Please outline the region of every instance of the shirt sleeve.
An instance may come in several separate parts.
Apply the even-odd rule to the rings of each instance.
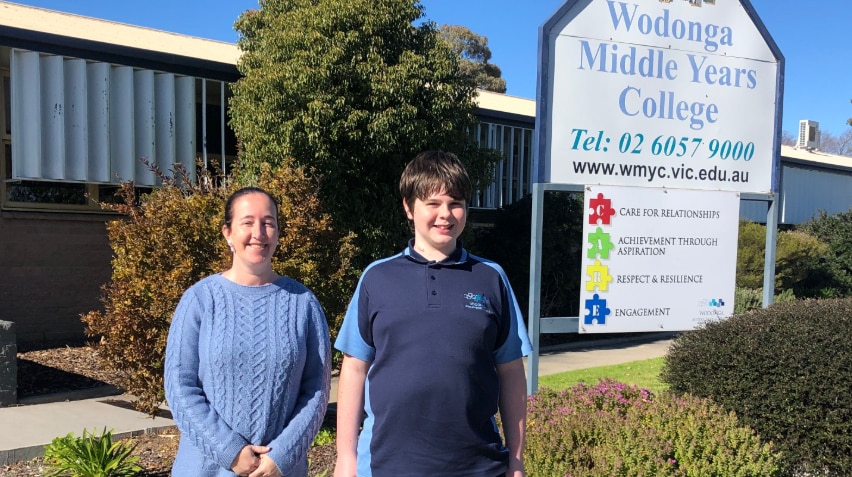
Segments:
[[[369,294],[365,291],[367,272],[365,271],[358,283],[354,294],[350,302],[339,333],[335,343],[335,348],[344,353],[366,362],[374,361],[376,351],[372,340],[370,312],[369,307]]]
[[[167,340],[164,379],[166,398],[175,421],[180,431],[188,437],[202,454],[225,469],[230,469],[233,459],[243,447],[249,443],[223,421],[207,400],[199,379],[199,335],[202,313],[202,307],[192,287],[182,297],[173,316]]]
[[[507,363],[528,355],[532,352],[532,347],[524,321],[518,303],[507,276],[500,266],[492,262],[491,264],[498,272],[504,288],[502,308],[503,317],[508,321],[509,328],[508,335],[505,341],[494,353],[497,364]]]

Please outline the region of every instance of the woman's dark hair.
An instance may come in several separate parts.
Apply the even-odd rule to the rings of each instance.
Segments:
[[[248,194],[259,193],[266,195],[274,206],[276,219],[278,215],[278,203],[268,192],[258,187],[251,186],[239,189],[231,194],[226,201],[224,215],[224,225],[230,229],[232,220],[232,210],[234,201],[239,198]]]

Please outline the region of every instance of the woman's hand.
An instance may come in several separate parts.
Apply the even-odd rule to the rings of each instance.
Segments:
[[[232,463],[231,470],[239,476],[247,476],[256,470],[261,464],[261,457],[270,450],[267,446],[261,446],[248,445],[243,447],[234,459]]]
[[[256,470],[251,473],[249,477],[281,477],[282,475],[280,471],[275,463],[269,456],[264,454],[260,456],[260,464]]]

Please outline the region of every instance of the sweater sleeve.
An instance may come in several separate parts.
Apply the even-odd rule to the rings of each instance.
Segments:
[[[209,459],[226,469],[230,469],[232,462],[241,449],[249,443],[225,423],[211,406],[201,386],[199,375],[199,333],[203,309],[194,290],[190,289],[182,297],[173,316],[167,340],[164,379],[166,397],[171,411],[181,433],[189,437],[199,451]]]
[[[307,353],[304,370],[301,378],[298,401],[284,429],[269,445],[271,449],[269,455],[286,476],[286,469],[291,468],[300,456],[307,455],[314,438],[322,425],[329,399],[330,387],[331,362],[329,333],[325,316],[314,294],[310,294],[304,310],[308,317],[299,317],[307,321],[306,336],[306,347]]]

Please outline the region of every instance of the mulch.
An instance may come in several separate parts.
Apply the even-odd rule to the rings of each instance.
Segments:
[[[35,396],[41,396],[56,393],[89,389],[107,385],[118,386],[121,376],[119,372],[107,368],[100,363],[97,353],[93,348],[85,346],[67,346],[40,350],[18,352],[17,391],[19,400]]]
[[[66,346],[18,353],[17,368],[18,385],[17,390],[19,400],[26,402],[28,398],[44,397],[56,393],[85,390],[110,385],[120,388],[120,373],[102,365],[95,349],[87,346]],[[176,427],[171,426],[154,433],[129,438],[135,448],[133,454],[140,457],[138,464],[146,470],[137,475],[143,477],[170,477],[170,468],[177,450],[180,434]],[[309,476],[332,475],[336,456],[335,443],[313,447],[309,453],[310,468]],[[0,475],[7,477],[35,477],[45,475],[48,467],[42,458],[0,466]],[[326,425],[333,425],[333,419],[327,415]]]

